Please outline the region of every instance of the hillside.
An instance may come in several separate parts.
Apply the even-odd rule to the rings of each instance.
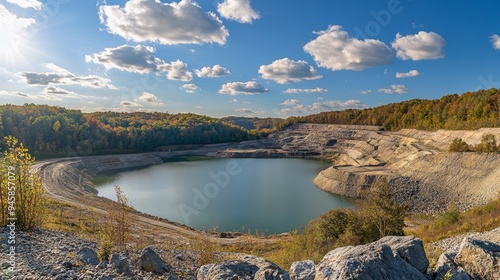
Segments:
[[[291,117],[285,120],[280,126],[283,127],[296,123],[339,124],[383,126],[385,130],[397,131],[401,129],[408,128],[426,130],[449,129],[478,129],[484,127],[500,127],[500,90],[494,88],[487,90],[482,90],[474,92],[467,92],[460,95],[456,94],[447,95],[435,100],[421,100],[417,99],[396,103],[386,105],[374,108],[369,108],[361,110],[351,109],[340,111],[325,112],[301,117]]]

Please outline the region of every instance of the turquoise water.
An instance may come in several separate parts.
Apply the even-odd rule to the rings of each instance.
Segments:
[[[305,225],[312,219],[332,208],[351,207],[351,202],[341,197],[335,196],[317,189],[312,183],[314,177],[329,165],[323,162],[299,159],[212,159],[197,161],[174,161],[137,170],[99,176],[94,180],[98,185],[99,195],[116,200],[114,185],[119,185],[133,207],[137,210],[184,224],[197,229],[209,229],[216,226],[218,231],[230,231],[246,229],[258,230],[267,234],[287,232]]]

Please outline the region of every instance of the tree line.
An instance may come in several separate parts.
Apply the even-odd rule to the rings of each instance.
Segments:
[[[173,145],[197,145],[228,142],[236,142],[254,139],[258,136],[243,128],[224,122],[219,119],[188,113],[173,114],[156,112],[152,113],[139,112],[131,113],[107,112],[83,113],[81,111],[46,105],[25,104],[21,106],[7,104],[0,106],[0,137],[10,135],[18,139],[37,157],[83,155],[92,155],[108,153],[145,152],[161,149]]]
[[[448,129],[477,129],[483,127],[500,127],[500,89],[492,88],[488,90],[481,90],[474,92],[467,92],[460,95],[456,94],[447,95],[435,100],[428,100],[416,99],[397,103],[393,103],[375,108],[359,109],[350,109],[339,111],[322,112],[317,114],[299,117],[289,117],[278,125],[279,130],[296,123],[341,124],[382,126],[385,130],[393,131],[408,128],[412,128],[425,130]]]

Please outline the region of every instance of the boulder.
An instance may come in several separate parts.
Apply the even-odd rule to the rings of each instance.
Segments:
[[[475,239],[474,237],[467,236],[461,243],[459,251],[454,260],[456,264],[463,268],[468,275],[475,279],[482,279],[487,280],[500,279],[500,245],[487,241]]]
[[[198,280],[235,279],[249,280],[253,279],[260,280],[289,280],[290,278],[287,272],[283,270],[273,263],[262,258],[253,256],[247,256],[240,260],[225,261],[225,262],[218,264],[210,264],[203,266],[198,270],[197,277]]]
[[[390,246],[375,242],[366,245],[342,247],[329,252],[316,267],[316,280],[337,279],[349,280],[360,279],[375,279],[398,280],[402,279],[413,280],[426,280],[426,276],[398,255],[394,253]]]
[[[436,270],[431,273],[432,279],[439,279],[460,280],[470,280],[470,278],[463,269],[455,264],[454,259],[457,253],[451,252],[446,252],[441,254],[436,265]]]
[[[119,274],[131,274],[132,271],[129,258],[118,253],[114,253],[110,258],[110,264],[116,269]]]
[[[77,252],[77,255],[82,262],[82,263],[87,264],[93,265],[94,266],[98,264],[99,262],[97,254],[94,250],[88,247],[84,247]]]
[[[163,274],[170,271],[171,270],[169,266],[160,258],[152,248],[148,247],[142,251],[142,252],[138,262],[138,266],[143,270],[148,272],[152,272],[156,274]]]
[[[391,249],[394,254],[397,255],[414,267],[420,272],[425,274],[429,265],[429,261],[428,260],[424,249],[423,242],[419,239],[412,236],[387,236],[373,243],[374,246],[388,245]]]
[[[292,263],[292,264],[289,271],[290,277],[291,280],[314,280],[315,276],[315,265],[313,261],[311,260],[307,260],[305,261],[301,261]]]

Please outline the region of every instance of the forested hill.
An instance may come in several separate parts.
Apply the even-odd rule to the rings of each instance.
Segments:
[[[360,125],[373,125],[382,126],[387,130],[397,130],[405,128],[411,128],[427,130],[446,129],[475,129],[483,127],[500,127],[500,89],[491,89],[474,92],[468,92],[461,95],[455,94],[443,96],[442,98],[434,100],[412,100],[398,103],[394,103],[374,108],[359,110],[352,109],[341,111],[324,112],[317,114],[300,117],[290,117],[280,124],[279,129],[295,123],[345,124]]]
[[[0,137],[11,135],[19,139],[35,156],[60,156],[93,155],[108,153],[145,152],[169,148],[168,145],[192,145],[239,141],[252,139],[256,137],[243,128],[235,126],[214,118],[192,114],[147,113],[140,112],[134,113],[102,112],[86,114],[79,111],[44,105],[26,104],[22,106],[8,105],[0,105]]]

